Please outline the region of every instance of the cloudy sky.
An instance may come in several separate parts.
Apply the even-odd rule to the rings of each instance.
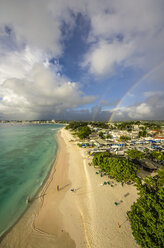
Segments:
[[[164,0],[51,0],[0,0],[0,119],[55,119],[108,120],[112,116],[113,120],[150,119],[164,119]]]

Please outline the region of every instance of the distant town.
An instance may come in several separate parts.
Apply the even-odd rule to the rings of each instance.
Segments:
[[[14,123],[27,124],[31,123],[32,124],[52,124],[56,123],[56,121],[54,120],[0,120],[0,123]],[[63,121],[58,121],[58,122],[62,122]]]
[[[84,127],[78,131],[78,127],[76,130],[76,126],[81,125],[77,122],[72,122],[67,125],[67,129],[72,129],[78,138],[76,143],[83,148],[87,148],[89,155],[93,155],[96,153],[104,152],[108,152],[113,155],[121,157],[127,157],[128,151],[138,151],[138,154],[133,157],[138,156],[137,162],[139,166],[146,170],[150,171],[154,171],[160,168],[164,165],[164,129],[164,122],[156,122],[130,121],[128,122],[122,122],[104,123],[98,122],[80,123]]]

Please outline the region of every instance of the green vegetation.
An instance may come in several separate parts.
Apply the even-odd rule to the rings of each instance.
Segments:
[[[130,149],[132,150],[129,150],[126,152],[128,156],[129,159],[133,160],[137,159],[141,159],[145,158],[146,155],[142,152],[135,149]]]
[[[142,124],[145,126],[146,130],[147,128],[151,130],[160,130],[161,128],[161,127],[160,123],[147,122]]]
[[[84,126],[80,128],[79,129],[77,133],[77,135],[80,139],[84,139],[88,138],[91,133],[92,133],[90,128],[88,126]]]
[[[159,248],[164,247],[164,221],[163,223],[164,217],[164,186],[163,188],[164,180],[164,168],[159,171],[158,175],[154,177],[146,177],[143,181],[138,177],[137,183],[137,187],[139,191],[140,198],[131,207],[131,211],[127,212],[131,225],[134,237],[140,246],[146,248],[153,248],[151,247]]]
[[[124,142],[127,142],[125,141],[130,140],[130,137],[122,135],[121,137],[120,135],[120,140]]]
[[[103,153],[99,152],[101,153],[97,153],[94,155],[93,162],[94,166],[99,166],[102,162],[103,164],[103,159],[106,158],[110,157],[112,155],[110,153],[106,152]]]
[[[104,135],[103,132],[99,132],[99,137],[102,137],[100,138],[104,139]]]
[[[164,167],[162,167],[158,172],[158,181],[159,185],[163,186],[164,184]]]
[[[81,128],[82,127],[89,125],[88,124],[88,122],[81,122],[73,121],[69,123],[66,127],[66,129],[76,130]]]
[[[86,125],[88,125],[88,122],[78,122],[72,121],[74,122],[70,122],[66,128],[66,129],[70,129],[75,131],[75,133],[80,139],[84,139],[89,137],[89,136],[92,132],[90,128]]]
[[[102,131],[99,132],[99,137],[103,139],[111,139],[112,137],[112,135],[111,134],[107,134],[106,137]]]
[[[157,160],[160,161],[164,160],[164,154],[162,152],[158,151],[154,151],[150,153],[150,157],[152,157],[152,158]]]
[[[93,164],[99,166],[102,172],[104,172],[110,175],[116,179],[117,180],[123,182],[134,181],[134,180],[136,177],[137,169],[135,165],[130,161],[128,159],[116,157],[111,157],[111,155],[107,152],[105,153],[101,153],[95,154],[93,160]]]
[[[124,130],[132,131],[134,122],[129,122],[131,121],[127,122],[123,122],[117,125],[117,129]]]
[[[148,133],[147,132],[146,130],[141,130],[143,131],[139,131],[138,135],[139,139],[141,137],[146,137]]]
[[[107,123],[103,122],[90,122],[89,124],[94,127],[106,129],[110,128],[109,127],[109,125]]]
[[[107,139],[112,139],[114,137],[110,134],[108,134],[104,137]]]
[[[135,149],[131,149],[133,150],[129,150],[125,153],[127,153],[129,159],[132,160],[136,160],[143,159],[147,157],[147,158],[151,158],[159,161],[163,161],[164,159],[164,154],[162,152],[158,151],[154,151],[149,154],[151,155],[147,155],[145,154],[150,151],[148,149],[144,152],[147,152],[145,153],[142,152]]]
[[[146,130],[146,127],[144,126],[139,126],[139,129],[142,130]]]

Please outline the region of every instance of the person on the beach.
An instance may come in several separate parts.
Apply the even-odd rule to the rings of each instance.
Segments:
[[[57,191],[59,191],[59,185],[57,185]]]
[[[26,200],[27,203],[30,203],[31,200],[29,195]]]

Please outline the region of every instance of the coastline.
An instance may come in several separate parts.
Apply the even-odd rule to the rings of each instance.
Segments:
[[[33,198],[26,210],[22,214],[16,222],[1,236],[0,241],[0,246],[3,247],[16,247],[22,247],[21,244],[25,241],[26,244],[28,238],[32,238],[33,240],[33,236],[37,236],[37,232],[38,233],[40,237],[41,232],[35,230],[34,223],[35,216],[37,215],[39,210],[42,206],[44,198],[44,193],[46,190],[51,181],[53,176],[54,176],[56,168],[56,162],[59,155],[60,147],[59,139],[60,133],[59,135],[60,130],[56,133],[56,137],[58,142],[58,150],[55,158],[52,164],[51,168],[44,181],[40,188],[39,188],[35,198]],[[52,241],[55,237],[51,237]]]
[[[114,181],[114,188],[106,185],[102,186],[103,181],[109,180],[105,177],[102,178],[96,174],[96,168],[87,165],[92,160],[87,154],[87,150],[78,147],[72,136],[70,132],[62,128],[57,134],[59,145],[56,159],[46,182],[38,196],[43,196],[36,201],[34,201],[27,211],[17,224],[12,229],[1,242],[1,247],[37,247],[38,243],[40,248],[44,247],[51,248],[57,247],[62,248],[67,247],[71,248],[78,247],[96,248],[103,247],[114,247],[120,248],[129,247],[133,248],[138,247],[132,235],[130,225],[126,217],[126,212],[137,198],[137,193],[136,188],[132,185],[124,185],[122,188],[121,184]],[[115,201],[119,202],[118,206],[113,205]],[[75,193],[70,191],[71,187],[75,189]],[[118,221],[122,227],[118,228]],[[60,188],[59,192],[57,189],[57,184]]]
[[[18,155],[21,159],[19,159],[18,164],[18,173],[13,173],[17,174],[18,180],[15,178],[13,183],[18,186],[15,191],[13,186],[13,191],[10,195],[9,200],[4,209],[10,208],[12,208],[10,213],[10,209],[4,213],[2,205],[1,208],[2,209],[1,216],[2,218],[0,222],[2,222],[0,235],[0,243],[5,236],[6,236],[25,214],[30,206],[32,205],[34,200],[38,197],[49,177],[57,156],[58,147],[58,143],[56,142],[57,138],[57,133],[59,128],[58,126],[55,133],[51,131],[56,129],[49,129],[49,132],[46,131],[47,137],[48,140],[48,136],[51,132],[51,139],[56,139],[51,141],[48,145],[50,144],[49,149],[49,156],[45,156],[42,149],[43,145],[42,147],[38,146],[38,150],[34,152],[34,150],[28,145],[26,148],[24,143],[21,147],[23,152],[20,151]],[[34,165],[28,167],[34,169],[34,177],[29,173],[27,176],[26,164],[26,160],[27,158],[27,165],[29,164],[30,156],[32,157],[33,161],[30,162]],[[2,179],[1,185],[1,191],[4,186],[10,187],[10,179],[9,179],[11,175],[9,174],[8,182],[6,184]],[[29,180],[30,181],[25,184],[22,178],[23,171],[26,171],[24,174],[26,180],[26,175]],[[38,159],[31,155],[26,157],[25,155],[32,151],[38,158]],[[9,143],[5,146],[10,148],[10,150],[17,149],[17,144],[11,148]],[[40,156],[38,156],[38,151],[41,151],[41,156],[43,153],[44,159],[39,160]],[[35,168],[36,164],[39,166],[40,170],[38,170],[41,174],[37,174]],[[3,216],[8,216],[8,223],[3,222]],[[13,201],[13,197],[11,197],[15,195],[17,196],[17,201],[14,202]],[[12,164],[10,161],[5,162],[12,165],[17,162],[14,160]],[[14,208],[14,204],[12,207],[12,202],[16,205],[18,202],[18,208]],[[27,204],[28,200],[27,200],[29,196],[30,204]],[[13,209],[16,214],[11,215]],[[21,195],[19,198],[19,191],[21,191]],[[22,141],[25,136],[20,138]],[[27,145],[30,141],[26,140]],[[31,183],[32,187],[28,187]],[[31,176],[34,178],[31,181]],[[39,144],[43,144],[40,141]],[[10,215],[13,218],[9,218]],[[8,168],[7,166],[7,170],[10,171]],[[6,227],[4,224],[7,223]],[[18,194],[16,193],[18,189]],[[1,177],[4,174],[2,173]],[[28,147],[30,151],[28,151]],[[11,144],[12,147],[12,141]],[[14,153],[13,156],[14,159]],[[12,183],[12,177],[11,180]],[[3,194],[2,197],[3,200]],[[19,139],[19,134],[18,137]],[[12,172],[12,167],[11,170]],[[9,212],[9,217],[8,215]]]

